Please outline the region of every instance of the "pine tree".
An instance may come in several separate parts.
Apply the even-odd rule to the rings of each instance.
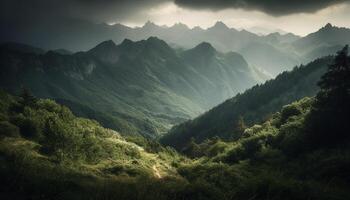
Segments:
[[[319,145],[335,145],[341,142],[346,142],[348,138],[350,138],[349,134],[350,128],[349,122],[350,110],[350,58],[348,54],[348,46],[345,46],[342,50],[337,53],[333,63],[329,66],[328,70],[321,78],[318,84],[321,90],[316,97],[316,101],[310,114],[307,124],[309,126],[308,130],[311,143]]]
[[[28,106],[32,107],[36,104],[37,100],[32,94],[29,89],[28,89],[24,87],[23,86],[20,96],[22,99],[22,105],[24,106]]]
[[[339,94],[345,95],[349,95],[350,81],[350,62],[348,54],[348,45],[346,45],[342,50],[338,52],[333,64],[329,65],[328,71],[321,77],[321,79],[318,84],[322,90],[324,90],[328,92],[339,92]]]
[[[239,116],[238,120],[237,120],[235,129],[239,134],[243,134],[245,130],[247,127],[244,121],[244,118],[241,116]]]

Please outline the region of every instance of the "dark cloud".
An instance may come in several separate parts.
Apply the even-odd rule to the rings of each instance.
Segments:
[[[0,16],[2,20],[32,21],[38,19],[42,20],[56,18],[75,18],[98,22],[113,21],[128,19],[133,19],[142,18],[142,14],[150,8],[172,0],[1,0],[0,5]]]
[[[50,48],[61,41],[73,41],[77,38],[85,37],[87,41],[97,42],[92,39],[100,38],[101,30],[109,31],[95,25],[105,22],[123,22],[140,23],[145,21],[148,17],[147,10],[172,0],[0,0],[0,43],[6,41],[13,41],[26,43]],[[86,47],[92,44],[86,42]],[[71,39],[65,39],[71,35]]]
[[[270,15],[279,16],[297,13],[311,13],[330,6],[336,4],[345,2],[349,2],[349,0],[175,0],[175,3],[180,6],[195,9],[201,9],[220,10],[228,8],[239,8],[247,10],[256,10],[261,11]]]
[[[283,15],[302,12],[313,12],[334,4],[344,2],[350,0],[0,0],[0,22],[6,22],[11,23],[15,22],[18,24],[39,23],[45,21],[52,21],[53,19],[68,18],[80,19],[97,22],[124,21],[138,23],[146,21],[148,16],[147,13],[149,9],[166,2],[170,2],[174,1],[177,5],[190,8],[199,9],[205,9],[218,10],[228,8],[241,8],[249,10],[260,10],[271,15]]]

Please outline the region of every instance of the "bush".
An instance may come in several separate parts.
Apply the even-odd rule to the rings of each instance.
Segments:
[[[39,125],[39,123],[34,120],[35,119],[24,117],[23,115],[19,115],[11,119],[11,122],[16,125],[19,129],[22,136],[29,138],[39,138],[41,135],[41,131]]]
[[[292,116],[298,115],[302,113],[301,112],[299,108],[295,104],[292,104],[284,106],[281,112],[281,118],[280,123],[284,123]]]
[[[223,158],[223,161],[227,163],[236,163],[243,159],[244,155],[244,151],[245,151],[243,146],[240,144],[236,146],[233,149],[229,150]]]
[[[260,137],[253,137],[248,139],[247,139],[242,142],[242,145],[244,149],[244,156],[248,158],[250,158],[254,157],[255,153],[259,151],[262,147],[262,144],[263,142]]]
[[[17,137],[21,136],[20,135],[20,131],[18,127],[14,125],[7,121],[1,121],[0,124],[0,136]]]

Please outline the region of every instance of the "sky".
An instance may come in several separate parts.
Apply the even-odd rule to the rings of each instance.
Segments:
[[[241,29],[248,29],[255,27],[272,30],[280,29],[300,35],[305,35],[315,31],[329,22],[337,26],[346,27],[350,27],[350,0],[236,0],[1,0],[0,5],[0,23],[6,27],[15,26],[24,26],[29,28],[33,25],[38,26],[45,23],[54,23],[64,18],[80,19],[97,23],[120,23],[132,26],[141,26],[147,21],[151,21],[159,25],[166,25],[170,26],[178,22],[184,23],[190,27],[198,26],[205,28],[213,25],[217,21],[222,21],[230,27]]]

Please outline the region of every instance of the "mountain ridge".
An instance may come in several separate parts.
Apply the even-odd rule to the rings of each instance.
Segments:
[[[204,65],[195,61],[191,57],[187,57],[171,48],[167,43],[155,37],[151,37],[146,40],[137,41],[125,40],[120,44],[116,45],[113,41],[109,40],[100,43],[90,50],[85,52],[78,52],[71,55],[64,55],[51,51],[39,56],[2,51],[1,56],[2,68],[0,86],[15,93],[22,86],[28,87],[38,97],[66,100],[68,106],[76,106],[89,113],[94,111],[103,125],[126,133],[137,133],[150,137],[154,137],[165,132],[171,125],[197,115],[229,97],[260,81],[258,73],[250,67],[239,54],[224,55],[219,53],[212,47],[203,51],[210,52],[214,51],[216,56],[209,57],[199,54],[198,58],[205,59],[209,62]],[[84,102],[85,106],[81,107],[78,102]],[[218,77],[226,77],[222,80],[217,81]],[[101,113],[106,113],[103,117]]]
[[[229,99],[196,118],[187,121],[172,128],[169,133],[163,136],[160,141],[165,145],[169,145],[181,151],[191,140],[191,138],[200,143],[207,139],[218,137],[228,140],[236,140],[241,136],[237,123],[242,123],[250,126],[256,123],[263,121],[271,114],[279,110],[284,105],[292,102],[306,96],[313,96],[318,92],[317,82],[325,71],[328,65],[331,61],[333,57],[329,56],[314,61],[304,66],[297,67],[289,72],[283,72],[274,79],[267,81],[263,84],[257,85]],[[240,122],[241,119],[245,122]]]

